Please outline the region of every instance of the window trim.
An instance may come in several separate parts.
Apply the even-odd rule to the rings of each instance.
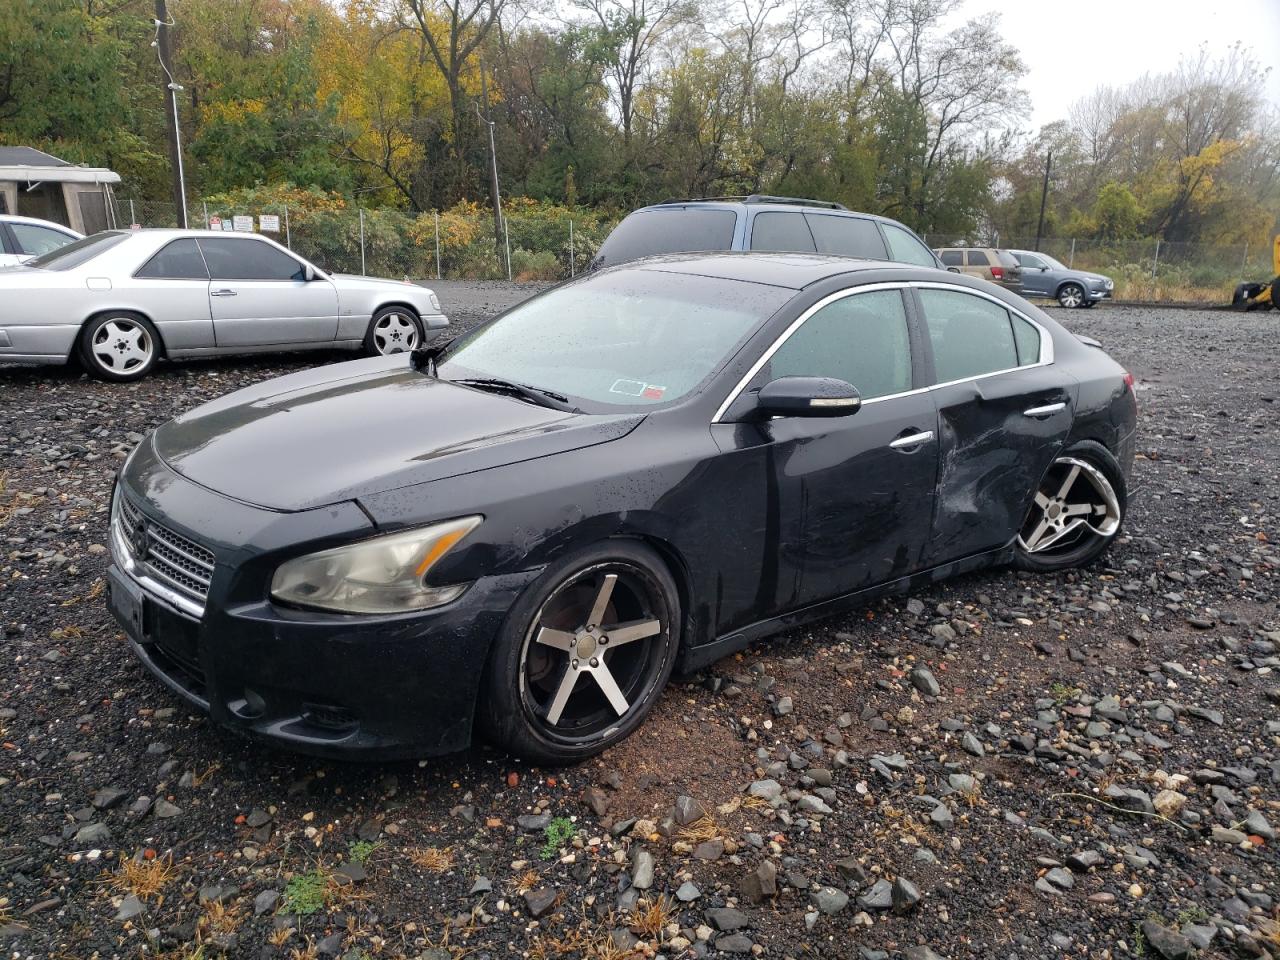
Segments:
[[[209,283],[213,280],[202,250],[196,237],[178,237],[172,239],[152,252],[136,269],[131,275],[131,279],[142,280],[156,280]],[[142,270],[146,268],[148,264],[171,246],[184,240],[189,240],[195,243],[198,254],[205,266],[206,278],[164,277],[147,277],[139,276]]]
[[[1047,328],[1030,316],[988,293],[953,284],[934,281],[897,281],[868,284],[835,292],[821,299],[809,307],[780,334],[751,366],[717,409],[711,421],[712,425],[723,422],[722,418],[756,375],[793,333],[818,311],[836,301],[862,293],[893,289],[900,290],[935,289],[966,294],[988,300],[1030,323],[1040,334],[1039,361],[945,382],[941,382],[903,392],[865,400],[864,405],[920,394],[947,387],[1023,370],[1051,365],[1055,361],[1052,335]]]

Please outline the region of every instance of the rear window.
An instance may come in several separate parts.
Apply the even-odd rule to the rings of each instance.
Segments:
[[[636,211],[624,219],[609,236],[599,250],[598,261],[601,265],[613,265],[643,257],[671,253],[731,250],[737,214],[732,210],[687,207],[677,208]]]
[[[813,253],[816,249],[813,237],[803,215],[797,212],[775,212],[758,213],[752,220],[752,230],[750,247],[754,251],[796,251]]]
[[[1007,251],[996,251],[996,255],[1001,264],[1006,267],[1012,269],[1017,269],[1021,266],[1017,258],[1011,253]]]
[[[986,252],[978,250],[969,250],[967,254],[967,262],[969,266],[991,266],[991,261]]]
[[[125,232],[113,231],[99,233],[73,242],[27,262],[27,266],[56,271],[70,270],[87,262],[127,239],[129,234]]]
[[[805,217],[814,236],[818,252],[849,257],[883,260],[887,258],[884,242],[874,221],[857,217],[810,214],[806,213]]]

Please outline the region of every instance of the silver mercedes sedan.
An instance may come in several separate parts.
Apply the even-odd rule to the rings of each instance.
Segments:
[[[425,342],[427,331],[448,326],[434,291],[408,282],[326,273],[263,235],[175,230],[105,231],[69,244],[21,265],[0,269],[0,363],[64,364],[77,355],[89,372],[106,380],[133,381],[146,375],[161,356],[173,359],[225,354],[343,348],[375,355],[409,351]]]

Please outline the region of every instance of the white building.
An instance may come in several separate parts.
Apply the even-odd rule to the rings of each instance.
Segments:
[[[34,217],[63,224],[87,235],[116,226],[111,190],[122,179],[110,169],[79,166],[29,147],[17,146],[0,146],[0,212]]]

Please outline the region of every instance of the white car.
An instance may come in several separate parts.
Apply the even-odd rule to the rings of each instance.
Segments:
[[[66,364],[75,353],[90,373],[108,380],[135,380],[146,375],[162,355],[171,359],[227,354],[340,348],[381,355],[410,351],[424,343],[428,331],[448,326],[434,291],[408,282],[326,273],[263,235],[185,230],[102,231],[19,265],[0,269],[0,363]]]
[[[10,215],[0,215],[0,266],[9,266],[51,252],[76,240],[82,239],[83,235],[63,225],[40,219]]]

